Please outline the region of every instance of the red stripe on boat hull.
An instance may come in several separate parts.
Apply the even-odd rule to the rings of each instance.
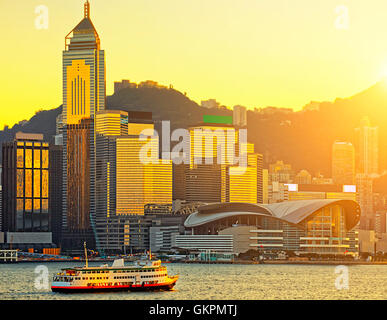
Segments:
[[[176,285],[176,280],[170,283],[152,284],[134,285],[112,286],[86,286],[78,287],[72,286],[66,287],[52,286],[51,289],[53,292],[68,293],[72,293],[95,292],[106,292],[129,291],[141,291],[164,290],[170,290]]]

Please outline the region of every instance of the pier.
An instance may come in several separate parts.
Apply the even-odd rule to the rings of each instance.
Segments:
[[[18,251],[16,250],[0,250],[0,263],[13,263],[18,262]]]

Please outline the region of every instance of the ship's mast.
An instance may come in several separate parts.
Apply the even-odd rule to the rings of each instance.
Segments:
[[[84,242],[84,248],[85,254],[86,268],[88,267],[88,260],[87,253],[86,242]]]

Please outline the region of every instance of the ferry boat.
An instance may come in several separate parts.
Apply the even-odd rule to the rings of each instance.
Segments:
[[[96,267],[88,267],[87,254],[85,254],[86,258],[86,265],[82,267],[67,268],[63,269],[53,277],[51,288],[53,292],[69,293],[90,292],[123,291],[169,290],[174,287],[178,279],[178,275],[173,276],[169,276],[166,267],[161,265],[161,260],[138,260],[133,265],[125,266],[124,259],[116,259],[110,267],[106,264]]]

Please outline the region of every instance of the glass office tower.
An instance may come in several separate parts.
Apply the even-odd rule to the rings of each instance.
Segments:
[[[94,225],[96,206],[95,177],[96,173],[95,122],[96,113],[105,108],[105,66],[104,51],[100,49],[100,40],[90,18],[90,6],[88,0],[84,5],[84,19],[65,37],[65,49],[63,53],[63,112],[62,112],[64,127],[63,176],[63,247],[71,249],[81,249],[84,241],[88,241],[88,247],[94,247]]]
[[[2,149],[3,166],[2,175],[3,197],[3,231],[10,232],[50,232],[49,195],[49,144],[43,141],[43,134],[26,134],[19,132],[16,135],[14,142],[4,143]]]

